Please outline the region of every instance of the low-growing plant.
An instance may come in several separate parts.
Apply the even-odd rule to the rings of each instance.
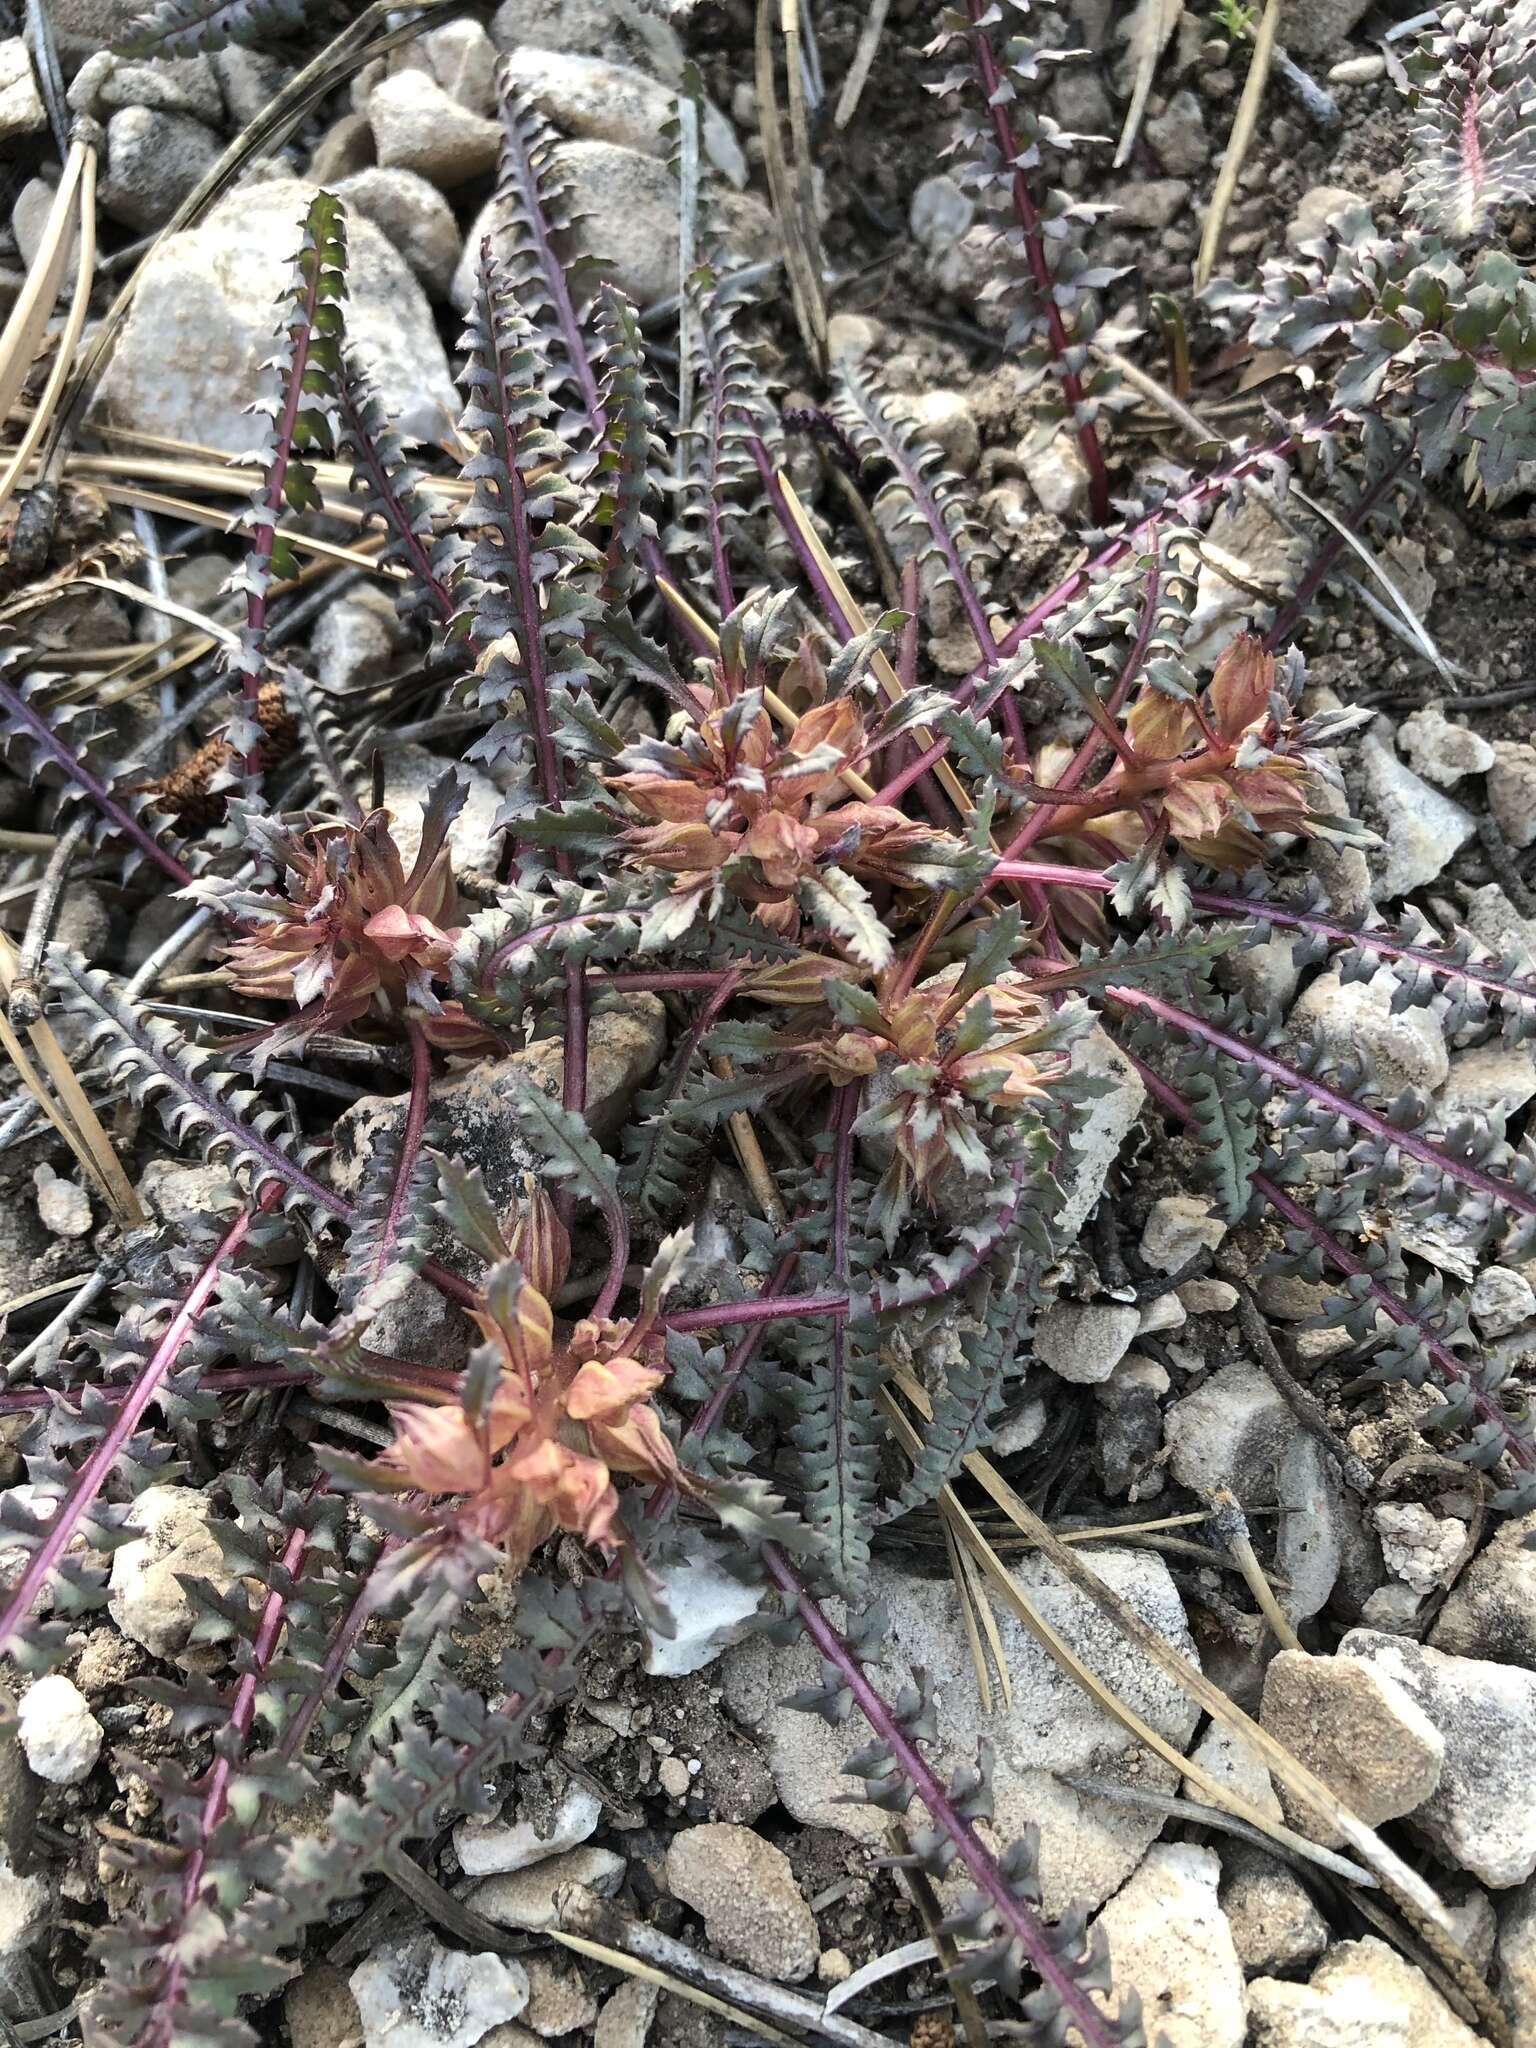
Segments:
[[[94,2035],[123,2043],[252,2041],[248,2006],[292,1974],[305,1932],[445,1817],[484,1812],[600,1631],[667,1620],[655,1576],[688,1528],[707,1526],[781,1602],[780,1636],[808,1635],[825,1682],[797,1703],[874,1731],[852,1767],[882,1807],[924,1806],[914,1859],[970,1885],[950,1924],[1042,2040],[1139,2041],[1140,2021],[1078,1913],[1047,1921],[1027,1844],[992,1846],[985,1760],[939,1778],[926,1701],[875,1687],[883,1621],[869,1594],[872,1544],[959,1479],[1021,1377],[1059,1236],[1075,1133],[1099,1095],[1084,1042],[1113,1040],[1147,1085],[1151,1118],[1193,1131],[1202,1176],[1228,1222],[1272,1210],[1284,1236],[1273,1269],[1334,1282],[1323,1316],[1350,1331],[1370,1377],[1433,1384],[1454,1454],[1492,1474],[1505,1510],[1536,1505],[1536,1443],[1523,1396],[1471,1336],[1461,1291],[1414,1280],[1392,1221],[1435,1218],[1505,1260],[1536,1237],[1536,1153],[1494,1117],[1455,1117],[1248,1009],[1221,979],[1227,955],[1271,935],[1353,977],[1391,966],[1396,1009],[1435,1002],[1457,1028],[1536,1034],[1536,980],[1418,916],[1365,930],[1301,889],[1277,837],[1363,838],[1338,805],[1337,749],[1367,713],[1306,709],[1298,630],[1344,542],[1329,528],[1290,602],[1202,673],[1190,652],[1192,521],[1318,445],[1364,477],[1340,523],[1359,537],[1412,474],[1463,462],[1494,489],[1527,457],[1527,281],[1485,236],[1524,148],[1508,114],[1530,50],[1522,14],[1484,2],[1431,32],[1410,66],[1420,227],[1389,242],[1356,215],[1222,308],[1260,343],[1326,353],[1332,403],[1099,533],[1087,563],[1030,606],[998,582],[965,487],[869,379],[836,370],[825,414],[781,420],[751,348],[752,295],[723,244],[687,282],[688,415],[669,426],[636,312],[596,266],[557,255],[569,204],[548,129],[507,90],[500,226],[479,248],[464,340],[461,509],[411,463],[346,347],[342,208],[317,195],[286,311],[266,481],[255,497],[218,818],[193,835],[152,804],[109,738],[83,739],[44,663],[19,653],[0,680],[8,731],[98,833],[222,921],[229,987],[250,1006],[241,1037],[205,1043],[63,949],[49,956],[52,1000],[85,1020],[100,1069],[154,1111],[175,1147],[229,1163],[247,1204],[223,1233],[135,1239],[110,1341],[79,1335],[28,1450],[48,1511],[5,1496],[6,1537],[30,1554],[0,1613],[0,1647],[30,1670],[64,1653],[145,1478],[171,1475],[200,1431],[239,1446],[242,1394],[299,1387],[389,1427],[372,1458],[316,1442],[260,1484],[235,1468],[221,1490],[233,1591],[197,1587],[199,1641],[222,1646],[236,1683],[151,1681],[185,1751],[140,1773],[159,1799],[160,1835],[113,1847],[139,1903],[101,1938]],[[366,733],[271,646],[266,602],[331,451],[347,461],[433,683],[505,790],[497,874],[454,877],[455,779],[434,793],[409,867],[367,782]],[[1091,348],[1112,277],[1084,253],[1093,213],[1043,182],[1066,137],[1037,109],[1040,68],[1055,57],[975,0],[942,26],[971,184],[998,220],[998,285],[1019,307],[1012,336],[1108,519],[1120,388]],[[786,433],[828,430],[858,489],[880,487],[930,603],[950,588],[978,643],[969,677],[930,681],[902,616],[865,617],[849,585],[875,581],[793,492],[780,459]],[[520,1047],[549,1027],[563,1042],[558,1101],[525,1075],[504,1088],[544,1172],[510,1210],[443,1147],[444,1063]],[[270,1080],[279,1064],[324,1065],[339,1033],[402,1061],[410,1080],[351,1196]],[[667,998],[671,1048],[616,1140],[599,1144],[587,1118],[593,1004],[637,990]],[[693,1232],[727,1130],[744,1151],[757,1204],[734,1292],[679,1308]],[[517,1634],[494,1705],[459,1681],[453,1631],[495,1565],[518,1581]],[[445,1293],[476,1333],[462,1372],[391,1356],[382,1316],[422,1286]],[[944,1317],[959,1351],[894,1429],[890,1338]],[[293,715],[299,766],[264,763],[254,708],[276,689]],[[241,23],[164,2],[153,33],[176,53]],[[762,584],[767,525],[800,567],[782,588]],[[284,1808],[323,1787],[329,1825],[287,1832]],[[570,1584],[555,1535],[580,1545],[587,1576]]]

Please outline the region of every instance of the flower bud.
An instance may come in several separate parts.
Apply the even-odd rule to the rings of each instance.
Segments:
[[[518,1203],[511,1224],[510,1247],[532,1286],[548,1301],[552,1301],[566,1280],[570,1263],[570,1236],[549,1197],[530,1175],[525,1177],[525,1199]]]

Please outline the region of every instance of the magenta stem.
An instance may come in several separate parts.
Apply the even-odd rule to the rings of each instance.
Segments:
[[[987,1897],[1045,1985],[1053,1992],[1087,2048],[1114,2048],[1121,2034],[1065,1964],[1044,1923],[1010,1888],[994,1858],[887,1704],[866,1678],[863,1668],[776,1545],[765,1544],[761,1552],[768,1571],[796,1613],[819,1655],[838,1672],[872,1731],[886,1744],[935,1822],[950,1839],[974,1882]]]
[[[411,1058],[411,1074],[408,1106],[388,1206],[373,1260],[374,1279],[379,1279],[392,1255],[402,1221],[414,1171],[424,1137],[428,1114],[431,1076],[431,1049],[419,1024],[412,1018],[406,1019]]]
[[[1420,1315],[1372,1274],[1335,1234],[1268,1176],[1255,1171],[1250,1182],[1265,1201],[1292,1226],[1306,1235],[1339,1271],[1350,1277],[1365,1276],[1371,1299],[1396,1325],[1413,1330],[1446,1380],[1466,1388],[1479,1415],[1497,1430],[1514,1460],[1527,1469],[1536,1469],[1536,1442],[1476,1381],[1466,1366]],[[1196,1122],[1190,1103],[1137,1054],[1121,1046],[1151,1093],[1166,1111],[1187,1125]]]
[[[84,1464],[57,1509],[42,1540],[31,1556],[0,1618],[0,1652],[16,1648],[20,1628],[89,1506],[94,1502],[214,1292],[224,1263],[243,1245],[257,1214],[272,1207],[281,1194],[280,1184],[270,1181],[262,1190],[254,1209],[243,1210],[217,1245],[137,1377],[112,1422]]]
[[[1305,1094],[1350,1123],[1440,1173],[1479,1192],[1491,1202],[1502,1203],[1526,1215],[1536,1215],[1536,1200],[1515,1184],[1450,1156],[1428,1141],[1394,1126],[1387,1117],[1264,1051],[1147,991],[1116,984],[1107,986],[1105,995],[1123,1007],[1141,1010],[1191,1037],[1206,1043],[1237,1062],[1254,1067],[1289,1090]]]
[[[191,871],[166,849],[116,800],[85,762],[57,738],[48,724],[11,685],[0,678],[0,705],[57,764],[106,818],[146,856],[183,888],[192,881]]]
[[[985,24],[989,16],[988,0],[968,0],[973,52],[1003,168],[1009,180],[1013,208],[1021,230],[1033,282],[1040,301],[1063,393],[1074,413],[1081,414],[1087,400],[1080,375],[1069,367],[1071,346],[1055,295],[1055,282],[1045,250],[1041,219],[1029,188],[1007,110],[1013,92],[1004,85]],[[1096,430],[1091,421],[1084,420],[1074,431],[1089,477],[1090,502],[1094,518],[1103,523],[1110,509],[1108,474]]]

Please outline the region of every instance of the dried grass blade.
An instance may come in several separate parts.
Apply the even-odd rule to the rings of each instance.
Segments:
[[[78,139],[72,146],[43,231],[42,239],[0,340],[0,426],[8,416],[35,359],[60,293],[69,258],[78,208],[78,197],[88,155],[94,164],[95,151],[90,143]],[[90,273],[84,272],[88,292]]]
[[[27,1026],[29,1038],[57,1094],[57,1114],[52,1117],[78,1158],[91,1172],[119,1223],[134,1229],[147,1220],[110,1138],[45,1017]],[[6,998],[10,996],[18,960],[10,940],[0,935],[0,986]],[[7,1022],[7,1049],[25,1080],[31,1069]],[[27,1082],[47,1114],[50,1104],[34,1081]]]
[[[1134,73],[1132,94],[1113,161],[1115,169],[1126,163],[1137,138],[1149,99],[1159,59],[1183,13],[1183,0],[1142,0],[1129,32]]]
[[[946,1487],[940,1497],[944,1514],[997,1595],[1050,1657],[1102,1710],[1181,1775],[1198,1786],[1211,1803],[1228,1810],[1295,1854],[1310,1856],[1314,1846],[1286,1826],[1275,1821],[1216,1779],[1148,1724],[1091,1670],[1046,1618],[1014,1578],[951,1488]],[[913,1455],[920,1446],[919,1437],[886,1388],[878,1396],[904,1447]],[[922,1391],[901,1372],[894,1379],[910,1400]],[[1354,1881],[1369,1885],[1374,1881],[1367,1872],[1346,1865]]]
[[[773,208],[779,228],[792,301],[802,339],[824,373],[826,369],[826,324],[819,283],[805,240],[800,211],[784,150],[776,75],[773,31],[775,0],[757,0],[754,76],[758,103],[759,132]],[[792,92],[799,88],[792,79]]]
[[[943,1540],[983,1712],[989,1715],[993,1710],[993,1698],[987,1655],[982,1643],[978,1622],[978,1603],[968,1558],[959,1545],[949,1520],[946,1516],[942,1523]]]
[[[873,0],[860,34],[834,113],[834,125],[840,130],[846,128],[856,111],[877,54],[889,10],[890,0]]]
[[[1195,293],[1203,290],[1213,274],[1225,221],[1257,122],[1278,33],[1282,0],[1268,0],[1256,37],[1250,66],[1205,222],[1194,275]]]
[[[47,383],[17,448],[0,479],[0,513],[9,502],[20,477],[47,430],[64,389],[86,319],[94,274],[96,250],[96,197],[97,151],[89,144],[84,144],[79,186],[79,223],[75,285],[70,306],[61,330]],[[6,410],[0,407],[0,421]]]

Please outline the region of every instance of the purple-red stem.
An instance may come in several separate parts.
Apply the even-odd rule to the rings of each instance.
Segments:
[[[162,1941],[171,1951],[166,1973],[149,2018],[138,2038],[141,2048],[171,2048],[175,2040],[175,2015],[180,2001],[185,1959],[180,1940],[195,1905],[206,1864],[209,1843],[225,1811],[235,1762],[229,1754],[216,1756],[207,1782],[194,1845],[189,1849],[182,1880],[180,1924],[169,1943]],[[260,1684],[275,1655],[288,1604],[284,1594],[272,1590],[267,1596],[253,1646],[250,1667],[239,1679],[228,1722],[234,1736],[242,1745],[253,1717]],[[281,1570],[292,1580],[300,1569],[309,1534],[303,1527],[293,1530],[281,1556]]]
[[[1268,1176],[1258,1171],[1251,1176],[1251,1185],[1284,1220],[1307,1237],[1340,1272],[1350,1277],[1365,1276],[1370,1297],[1395,1324],[1414,1331],[1424,1344],[1427,1352],[1447,1380],[1467,1388],[1478,1414],[1496,1428],[1513,1460],[1527,1469],[1536,1469],[1536,1446],[1491,1396],[1477,1386],[1467,1368],[1455,1353],[1405,1301],[1375,1277],[1332,1231]],[[1188,1125],[1195,1122],[1195,1112],[1187,1100],[1132,1050],[1121,1047],[1151,1093],[1167,1112]]]
[[[243,1245],[257,1214],[273,1207],[282,1192],[279,1182],[269,1182],[261,1191],[254,1209],[243,1209],[214,1250],[140,1372],[109,1427],[78,1472],[68,1492],[60,1502],[37,1549],[32,1553],[0,1619],[0,1653],[14,1648],[20,1628],[84,1514],[98,1496],[123,1450],[215,1291],[224,1263]]]
[[[1070,344],[1055,296],[1054,281],[1045,249],[1042,223],[1029,188],[1007,110],[1011,93],[1005,90],[985,23],[989,0],[968,0],[973,52],[1002,164],[1009,177],[1013,208],[1023,236],[1032,279],[1041,302],[1052,353],[1056,360],[1062,391],[1075,413],[1080,413],[1087,399],[1079,374],[1068,367]],[[1096,521],[1104,522],[1110,510],[1108,475],[1095,427],[1085,419],[1073,429],[1088,473],[1091,508]]]
[[[455,606],[446,585],[431,564],[430,550],[405,513],[392,479],[383,465],[371,436],[365,431],[362,410],[349,368],[345,360],[336,384],[342,418],[353,450],[367,474],[395,533],[442,624],[447,625],[454,618]]]
[[[427,1123],[431,1075],[431,1049],[421,1027],[412,1019],[406,1020],[411,1056],[411,1074],[407,1113],[386,1214],[374,1255],[373,1268],[375,1281],[381,1276],[393,1253]]]
[[[1428,1141],[1395,1127],[1387,1117],[1253,1045],[1148,991],[1117,984],[1106,986],[1106,997],[1125,1008],[1139,1009],[1242,1064],[1254,1067],[1292,1092],[1307,1095],[1343,1119],[1451,1179],[1524,1214],[1536,1216],[1536,1199],[1513,1183],[1452,1157]]]
[[[1154,558],[1148,577],[1136,636],[1102,710],[1111,721],[1119,715],[1142,665],[1156,620],[1160,583],[1158,564]],[[1105,740],[1096,723],[1084,738],[1052,789],[1063,794],[1076,790]],[[1038,804],[1025,820],[1017,836],[1004,848],[1004,858],[1017,858],[1050,824],[1050,808]]]
[[[166,849],[117,801],[81,757],[59,740],[45,719],[7,682],[0,678],[0,703],[12,719],[55,761],[107,819],[182,888],[193,880],[190,871]]]
[[[1042,1982],[1053,1992],[1087,2048],[1115,2048],[1119,2033],[1079,1979],[1064,1964],[1043,1923],[1025,1902],[1016,1897],[972,1825],[959,1811],[939,1777],[866,1676],[864,1670],[778,1547],[765,1543],[762,1554],[769,1573],[798,1616],[818,1654],[837,1671],[872,1731],[886,1744],[935,1822],[950,1839],[975,1884],[988,1898]]]
[[[247,598],[247,659],[254,664],[242,671],[242,695],[248,717],[255,719],[265,657],[267,626],[267,591],[276,529],[284,501],[284,489],[302,397],[323,268],[317,247],[302,303],[287,326],[294,350],[288,367],[283,409],[277,428],[263,501],[265,512],[253,529]],[[245,774],[254,781],[260,770],[259,744],[246,753]]]

